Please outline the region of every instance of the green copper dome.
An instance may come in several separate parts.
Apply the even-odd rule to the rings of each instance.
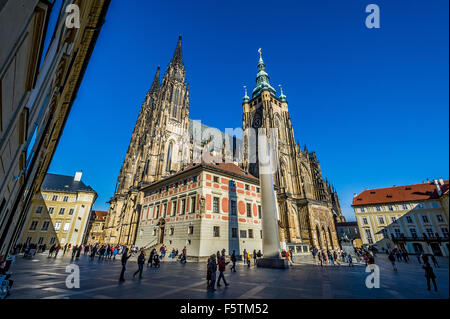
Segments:
[[[274,88],[270,85],[269,79],[270,79],[266,71],[265,70],[265,65],[262,57],[260,49],[258,52],[260,53],[260,58],[258,64],[258,70],[259,70],[257,74],[256,81],[257,85],[252,92],[252,98],[256,97],[257,96],[264,90],[269,90],[275,96],[276,92]]]

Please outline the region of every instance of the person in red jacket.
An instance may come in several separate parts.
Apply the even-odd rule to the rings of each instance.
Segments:
[[[226,268],[226,265],[230,262],[226,262],[225,257],[225,251],[222,251],[222,257],[221,255],[219,259],[218,257],[219,271],[219,276],[217,282],[217,287],[220,287],[220,280],[222,279],[226,287],[230,285],[226,282],[224,275],[224,272]]]

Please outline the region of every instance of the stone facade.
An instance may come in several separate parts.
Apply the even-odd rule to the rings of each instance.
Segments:
[[[95,210],[97,211],[92,211],[90,217],[87,228],[85,237],[83,241],[85,245],[86,244],[94,245],[103,243],[104,239],[103,238],[105,219],[106,221],[107,211],[101,211]]]
[[[186,73],[183,62],[180,37],[172,60],[168,66],[161,86],[159,78],[159,67],[140,111],[126,156],[118,177],[115,194],[111,199],[108,216],[105,226],[105,241],[114,244],[135,244],[140,215],[143,202],[143,194],[139,192],[139,188],[167,177],[185,168],[189,163],[196,162],[197,151],[201,149],[205,150],[220,162],[225,158],[238,164],[245,171],[258,176],[257,163],[248,162],[248,141],[234,138],[221,132],[202,125],[199,130],[209,134],[203,134],[199,143],[193,138],[197,125],[189,119],[189,87],[186,81]],[[337,194],[333,187],[323,179],[320,165],[314,152],[302,151],[295,141],[285,96],[276,97],[274,89],[270,87],[264,64],[261,58],[257,82],[258,86],[251,98],[245,96],[243,106],[243,130],[253,127],[278,128],[279,142],[278,146],[279,169],[274,175],[274,181],[277,193],[281,242],[285,244],[316,246],[333,249],[338,247],[334,220],[344,221]],[[219,142],[213,140],[210,135],[219,135]],[[231,144],[230,148],[225,147]]]

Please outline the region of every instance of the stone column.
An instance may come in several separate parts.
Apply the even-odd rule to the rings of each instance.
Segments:
[[[263,238],[263,258],[257,259],[257,266],[267,268],[288,268],[288,261],[280,256],[280,241],[277,214],[277,203],[274,190],[273,177],[273,169],[271,155],[275,152],[270,152],[270,146],[264,129],[260,129],[258,136],[258,155],[259,173],[261,193],[262,218]]]

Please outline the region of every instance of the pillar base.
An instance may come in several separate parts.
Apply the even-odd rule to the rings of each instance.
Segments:
[[[264,268],[286,269],[288,269],[289,268],[289,264],[287,259],[283,258],[258,258],[256,262],[257,267]]]

